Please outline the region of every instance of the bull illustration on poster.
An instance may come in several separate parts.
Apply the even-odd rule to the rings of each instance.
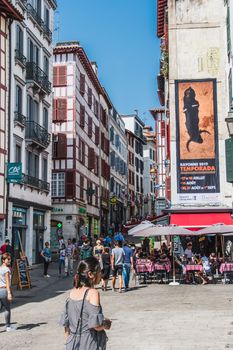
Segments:
[[[219,178],[218,143],[218,131],[216,99],[216,79],[207,79],[205,80],[179,80],[175,82],[176,104],[176,137],[177,141],[176,145],[177,155],[177,179],[178,183],[177,188],[179,194],[200,194],[207,193],[212,194],[220,192]],[[195,199],[197,197],[191,196]]]

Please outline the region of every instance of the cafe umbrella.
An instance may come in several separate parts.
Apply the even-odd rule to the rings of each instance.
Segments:
[[[139,224],[128,231],[128,235],[133,235],[133,236],[137,233],[143,232],[144,234],[144,231],[150,228],[155,226],[154,224],[149,221],[145,221],[147,220],[143,221]],[[139,235],[140,237],[140,234]]]

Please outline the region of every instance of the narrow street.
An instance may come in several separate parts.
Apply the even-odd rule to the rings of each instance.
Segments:
[[[233,308],[232,285],[184,286],[153,285],[147,286],[143,285],[129,292],[120,294],[109,291],[105,293],[101,292],[101,298],[105,315],[113,320],[112,330],[108,333],[109,337],[108,350],[122,349],[127,350],[182,350],[186,349],[217,350],[233,348]],[[71,279],[58,279],[56,267],[54,264],[50,279],[43,279],[40,274],[40,269],[35,269],[32,273],[32,280],[34,287],[30,290],[19,291],[15,292],[15,300],[12,311],[12,319],[14,326],[18,326],[18,330],[12,333],[6,333],[4,329],[2,312],[0,322],[0,349],[9,350],[39,350],[44,349],[57,350],[64,349],[63,329],[57,324],[71,283]]]

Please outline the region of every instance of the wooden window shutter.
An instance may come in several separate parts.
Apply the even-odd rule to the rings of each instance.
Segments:
[[[65,65],[61,66],[58,66],[58,79],[57,77],[58,85],[61,86],[66,86],[67,84],[67,66]]]
[[[165,121],[161,121],[161,137],[165,137]]]
[[[58,69],[59,67],[58,66],[54,66],[53,69],[53,86],[58,86]]]
[[[99,143],[99,127],[97,126],[95,126],[95,143],[98,147]]]
[[[104,151],[105,143],[105,139],[103,131],[101,134],[101,147],[102,151]]]
[[[95,175],[97,175],[98,177],[99,173],[99,159],[98,155],[95,155],[95,167],[94,171]]]
[[[57,99],[53,99],[53,122],[56,122],[57,120]]]
[[[85,94],[85,75],[81,73],[80,74],[80,94],[83,95]]]
[[[82,159],[83,160],[81,160],[84,165],[85,163],[85,159],[86,153],[85,155],[86,149],[85,142],[83,141],[81,141],[81,150],[82,154],[81,152]]]
[[[88,135],[91,139],[92,137],[92,119],[89,115],[88,120]]]
[[[105,140],[106,150],[106,155],[110,156],[109,155],[109,153],[110,143],[108,139]]]
[[[83,200],[84,198],[84,178],[81,174],[80,176],[80,199]]]
[[[92,90],[89,86],[88,89],[88,104],[90,108],[92,105]]]
[[[52,137],[52,156],[53,158],[57,158],[57,153],[58,141],[57,137],[58,139],[58,136],[53,134]]]
[[[85,107],[84,105],[80,105],[80,125],[83,129],[85,126]]]
[[[75,184],[76,186],[75,177],[75,171],[71,170],[73,171],[67,171],[66,174],[66,198],[70,198],[70,199],[75,197]]]
[[[89,147],[88,150],[88,169],[91,170],[95,168],[95,153],[94,148]]]
[[[58,135],[57,152],[57,158],[67,158],[67,138],[66,134],[62,133],[59,133]]]
[[[105,162],[102,158],[101,161],[101,173],[102,177],[104,177],[105,167]]]
[[[95,114],[98,119],[99,117],[99,104],[97,100],[95,100],[95,106],[96,104],[95,108],[96,112]]]
[[[57,122],[63,122],[67,121],[67,99],[65,98],[58,98],[57,101]]]

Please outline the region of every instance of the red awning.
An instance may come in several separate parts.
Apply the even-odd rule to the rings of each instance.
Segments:
[[[220,213],[214,212],[216,213],[171,213],[170,216],[170,224],[173,224],[188,228],[198,229],[213,225],[213,224],[222,223],[226,225],[233,225],[233,220],[231,216],[231,213],[227,212],[228,213],[218,212]]]

